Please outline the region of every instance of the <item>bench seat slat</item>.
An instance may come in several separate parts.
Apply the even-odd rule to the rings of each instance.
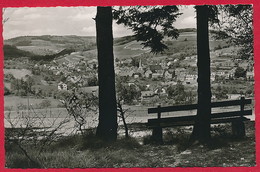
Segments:
[[[252,115],[252,110],[244,110],[243,112],[241,111],[235,111],[227,112],[213,113],[211,116],[211,118],[216,118],[225,117],[238,116],[242,116],[240,115],[245,116]]]
[[[148,123],[161,123],[166,122],[170,123],[173,122],[190,121],[195,121],[196,119],[196,115],[192,115],[188,116],[172,117],[163,118],[159,119],[159,122],[157,118],[152,119],[148,119]],[[211,119],[220,118],[224,118],[231,117],[229,118],[235,117],[239,117],[241,115],[241,111],[233,111],[231,112],[227,112],[215,113],[211,115]],[[244,111],[243,112],[243,116],[252,115],[252,110],[246,110]]]
[[[167,121],[154,123],[149,123],[148,121],[147,126],[149,128],[155,128],[159,126],[163,128],[167,127],[178,126],[190,126],[194,125],[195,122],[191,120],[192,121],[181,121],[171,122]],[[246,121],[251,120],[245,117],[230,117],[228,118],[217,118],[211,119],[211,124],[223,123],[227,123],[237,121]]]
[[[152,119],[148,119],[148,123],[157,123],[170,122],[168,123],[174,122],[189,121],[194,121],[196,118],[196,116],[194,115],[190,116],[186,116],[174,117],[162,118],[158,120],[157,118]]]
[[[161,112],[168,112],[179,111],[192,110],[197,109],[197,104],[191,104],[189,105],[182,105],[176,106],[160,107],[160,113]],[[153,113],[158,113],[159,111],[159,110],[156,106],[156,108],[149,108],[148,110],[148,114]]]
[[[223,107],[232,106],[241,105],[241,100],[232,100],[230,101],[215,102],[212,102],[211,104],[211,108],[219,107]],[[245,105],[251,104],[252,100],[250,99],[245,99],[243,102],[244,106]]]

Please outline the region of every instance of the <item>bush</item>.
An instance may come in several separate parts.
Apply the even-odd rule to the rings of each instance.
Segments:
[[[10,90],[6,87],[4,87],[4,96],[9,95],[11,94]]]
[[[235,71],[234,76],[237,77],[235,78],[246,77],[246,70],[245,70],[241,67],[237,67]]]
[[[42,101],[39,105],[39,107],[45,109],[43,108],[47,108],[51,106],[51,101],[46,99]]]

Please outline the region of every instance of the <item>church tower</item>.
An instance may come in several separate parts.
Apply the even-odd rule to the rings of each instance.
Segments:
[[[141,59],[140,57],[139,65],[139,69],[142,69],[142,64]]]

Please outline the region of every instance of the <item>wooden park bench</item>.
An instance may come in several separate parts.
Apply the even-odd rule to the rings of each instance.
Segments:
[[[197,110],[197,104],[192,104],[188,105],[184,105],[174,106],[163,107],[159,106],[155,108],[148,108],[148,114],[157,113],[157,118],[152,119],[148,119],[147,128],[153,129],[152,136],[152,140],[159,142],[163,142],[162,135],[162,128],[178,126],[193,126],[195,123],[196,115],[168,117],[162,118],[160,114],[167,112],[185,111],[192,110]],[[226,123],[232,123],[232,131],[235,136],[241,137],[245,136],[245,130],[244,121],[251,120],[244,116],[252,115],[252,110],[245,110],[245,105],[251,104],[252,100],[241,97],[241,100],[236,100],[217,102],[211,102],[211,108],[218,108],[232,106],[240,106],[240,110],[236,111],[233,111],[214,113],[211,114],[211,124]]]

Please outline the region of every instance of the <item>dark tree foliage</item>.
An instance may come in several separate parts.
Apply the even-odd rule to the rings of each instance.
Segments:
[[[4,45],[3,48],[4,56],[5,60],[18,58],[25,57],[31,57],[35,55],[29,52],[18,49],[16,46],[10,45]]]
[[[58,57],[63,56],[67,54],[71,54],[71,53],[76,51],[73,49],[65,49],[63,50],[58,53],[50,55],[35,55],[30,57],[31,60],[38,61],[51,61]]]
[[[124,101],[124,104],[132,104],[134,100],[138,100],[138,99],[141,95],[141,90],[135,85],[130,85],[130,86],[126,84],[124,84],[121,82],[117,82],[116,86],[117,92],[117,97],[118,101]]]
[[[243,59],[248,59],[252,58],[253,52],[253,9],[252,5],[218,5],[216,9],[217,15],[218,13],[216,22],[214,22],[213,27],[215,30],[214,34],[217,39],[225,39],[237,46],[238,46],[242,47],[238,53],[239,56]]]
[[[151,52],[156,53],[161,52],[168,48],[163,42],[164,35],[170,37],[177,39],[179,35],[178,30],[173,26],[173,22],[175,22],[177,17],[181,15],[177,6],[130,6],[128,7],[121,7],[113,10],[113,16],[117,24],[123,24],[129,28],[133,30],[135,37],[137,41],[142,41],[142,46],[151,48]]]
[[[245,70],[241,67],[237,67],[235,71],[234,76],[237,78],[242,77],[246,77],[246,70]]]
[[[11,92],[7,87],[4,87],[4,95],[8,95],[12,93]]]
[[[227,93],[228,95],[228,90],[220,86],[219,86],[216,88],[215,95],[218,100],[227,99],[228,97]]]
[[[169,86],[167,89],[168,96],[174,100],[175,100],[175,103],[178,104],[186,103],[187,93],[185,92],[185,88],[183,84],[180,82],[178,82],[177,85]]]

